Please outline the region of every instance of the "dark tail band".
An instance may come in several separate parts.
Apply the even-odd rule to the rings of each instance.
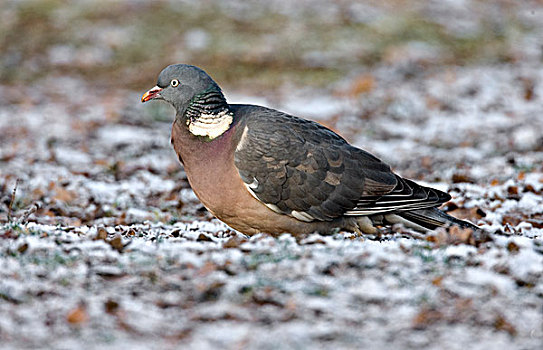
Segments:
[[[464,229],[469,228],[475,230],[480,230],[480,228],[470,222],[458,219],[436,208],[430,208],[426,209],[422,209],[399,213],[397,214],[405,219],[431,230],[435,229],[439,227],[447,226],[452,225],[456,225]]]

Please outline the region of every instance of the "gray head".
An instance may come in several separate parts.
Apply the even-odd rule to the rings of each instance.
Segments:
[[[150,100],[163,100],[169,103],[176,109],[177,113],[182,115],[189,105],[192,100],[197,96],[213,91],[222,94],[219,87],[207,73],[201,69],[195,66],[183,64],[175,64],[164,68],[159,75],[157,85],[143,95],[142,102],[146,102]]]

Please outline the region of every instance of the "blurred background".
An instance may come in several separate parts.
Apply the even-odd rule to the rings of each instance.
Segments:
[[[541,58],[540,35],[542,2],[538,0],[451,0],[441,1],[419,0],[355,1],[343,0],[329,1],[321,0],[221,1],[215,0],[193,1],[116,1],[8,0],[2,2],[0,24],[0,77],[3,84],[25,85],[50,76],[68,76],[81,79],[106,89],[145,89],[164,66],[176,62],[187,62],[204,67],[224,85],[248,91],[267,90],[287,84],[327,86],[343,78],[354,69],[368,69],[377,65],[418,64],[419,70],[448,65],[514,63],[531,55]],[[413,67],[409,74],[418,74]]]

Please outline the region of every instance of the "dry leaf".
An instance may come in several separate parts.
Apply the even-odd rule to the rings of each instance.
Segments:
[[[108,234],[107,230],[103,227],[98,227],[96,234],[93,238],[93,240],[102,240],[106,241]]]
[[[349,93],[350,97],[356,97],[363,93],[367,93],[373,90],[375,86],[375,79],[372,75],[367,74],[359,76],[355,79],[350,88]]]
[[[237,248],[242,244],[248,241],[247,240],[247,239],[241,237],[235,236],[234,236],[229,239],[223,244],[223,248]]]
[[[499,315],[494,322],[494,326],[496,330],[505,331],[511,335],[512,336],[516,336],[517,332],[516,328],[501,315]]]
[[[201,242],[213,242],[213,240],[208,236],[202,233],[200,233],[196,241]]]
[[[437,277],[432,280],[432,284],[436,286],[441,286],[442,282],[444,278],[444,276],[439,276]]]
[[[115,249],[120,252],[122,251],[124,247],[121,236],[120,234],[116,234],[113,238],[106,242],[110,245]]]
[[[456,173],[452,175],[452,182],[455,183],[475,183],[475,180],[467,175],[467,174],[460,173]]]
[[[543,229],[543,219],[540,219],[534,218],[532,219],[528,219],[525,221],[529,223],[533,226],[532,227],[541,229],[542,227]]]
[[[86,306],[84,304],[80,304],[74,309],[69,312],[67,316],[67,321],[71,324],[80,324],[86,322],[89,318],[86,310]]]
[[[522,220],[522,219],[519,215],[515,215],[511,214],[512,215],[505,215],[502,217],[502,221],[501,224],[505,226],[506,225],[508,224],[512,226],[517,226]]]
[[[55,186],[55,194],[52,199],[54,199],[65,202],[70,202],[74,200],[76,196],[75,192],[69,191],[59,186]]]
[[[29,246],[27,242],[26,242],[22,244],[17,248],[17,250],[19,253],[23,253],[27,250]]]
[[[507,249],[510,253],[514,255],[518,253],[520,251],[520,247],[515,243],[511,241],[507,245]]]
[[[421,309],[417,315],[414,318],[412,322],[413,328],[421,330],[426,328],[428,326],[444,319],[443,313],[437,310],[425,307]]]
[[[201,276],[205,276],[211,273],[212,272],[217,270],[217,265],[214,263],[210,261],[207,261],[204,265],[203,267],[198,270],[197,275]]]
[[[472,208],[459,208],[449,211],[447,211],[448,214],[453,216],[459,219],[469,220],[472,221],[476,221],[484,217],[486,217],[486,213],[482,210],[480,208],[474,207]]]
[[[120,306],[118,302],[112,299],[108,299],[104,304],[104,306],[106,313],[111,314],[116,314]]]
[[[513,195],[518,195],[519,193],[519,191],[518,186],[509,186],[507,189],[508,194]]]

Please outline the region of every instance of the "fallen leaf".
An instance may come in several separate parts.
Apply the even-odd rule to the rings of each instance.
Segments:
[[[61,201],[66,202],[70,202],[74,200],[76,196],[76,195],[73,191],[69,191],[61,187],[57,186],[55,186],[55,195],[51,198]]]
[[[88,316],[87,312],[86,307],[84,304],[79,304],[78,306],[70,311],[67,316],[67,321],[71,324],[75,324],[75,325],[83,323],[87,321],[89,317]]]
[[[495,319],[494,324],[495,329],[500,331],[504,331],[508,333],[512,336],[514,336],[518,333],[515,327],[501,315],[500,315]]]
[[[511,214],[509,215],[505,215],[502,217],[502,221],[501,224],[505,226],[506,225],[508,224],[512,226],[517,226],[522,220],[522,219],[519,215],[515,215]]]
[[[223,244],[223,248],[237,248],[248,240],[241,237],[234,236],[230,238]]]
[[[110,245],[115,249],[120,252],[122,251],[124,247],[121,236],[120,234],[116,234],[113,238],[106,242]]]
[[[515,243],[511,241],[507,245],[507,249],[510,253],[514,255],[518,253],[520,251],[520,247]]]
[[[212,272],[217,270],[217,265],[214,263],[210,261],[208,261],[198,270],[197,275],[200,276],[204,276],[208,275]]]
[[[468,174],[458,173],[454,173],[451,179],[453,183],[475,183],[475,180],[467,175]]]
[[[202,233],[200,233],[196,241],[201,242],[213,242],[213,239],[212,239],[208,236]]]
[[[468,244],[477,247],[484,243],[492,241],[492,238],[489,233],[483,230],[474,230],[470,228],[462,228],[455,225],[448,228],[437,228],[434,232],[427,235],[425,239],[430,242],[432,242],[439,246],[448,245]]]
[[[182,231],[179,227],[178,229],[174,229],[170,234],[174,237],[176,237],[176,238],[180,236],[180,234]]]
[[[104,304],[104,306],[106,313],[111,314],[116,314],[120,306],[118,302],[112,299],[108,299]]]
[[[472,221],[476,221],[484,217],[486,217],[486,213],[484,211],[477,207],[469,208],[459,207],[455,209],[450,211],[447,211],[448,214],[453,216],[459,219],[469,220]]]
[[[444,276],[439,276],[437,277],[432,280],[432,284],[436,286],[441,286],[442,282],[444,278]]]
[[[363,93],[367,93],[373,90],[375,85],[375,79],[372,75],[368,74],[364,74],[356,78],[352,84],[349,91],[349,95],[352,97],[356,97]]]
[[[220,281],[215,281],[209,284],[199,286],[199,289],[201,293],[199,297],[200,302],[201,301],[210,301],[217,300],[220,295],[225,284],[224,282]]]
[[[519,193],[519,191],[518,186],[509,186],[507,189],[508,194],[513,195],[518,195]]]
[[[537,219],[533,218],[535,219],[528,219],[525,221],[529,223],[533,226],[532,227],[541,229],[542,227],[543,229],[543,219]]]
[[[439,311],[432,308],[424,307],[418,313],[414,318],[412,322],[412,325],[414,329],[422,330],[431,325],[444,319],[443,313]]]
[[[448,237],[448,243],[456,244],[461,243],[469,243],[471,236],[472,238],[473,230],[469,228],[463,229],[458,226],[451,226],[448,231],[449,236]]]
[[[26,242],[22,244],[17,248],[17,251],[22,254],[23,253],[27,250],[29,246],[27,242]]]
[[[107,230],[103,227],[98,227],[97,230],[96,234],[93,238],[93,240],[102,240],[106,241],[108,234]]]

